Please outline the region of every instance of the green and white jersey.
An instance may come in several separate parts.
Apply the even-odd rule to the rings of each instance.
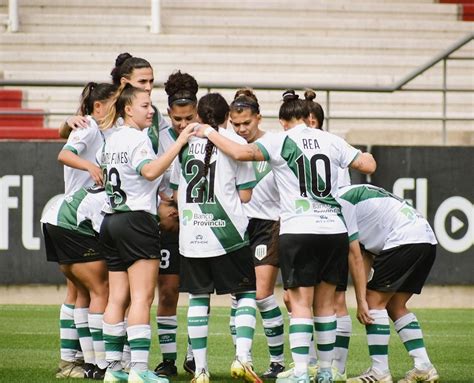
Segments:
[[[159,149],[159,143],[161,132],[169,128],[170,128],[170,124],[164,119],[160,111],[153,105],[152,106],[155,112],[153,118],[152,125],[144,130],[151,142],[155,154],[157,154]]]
[[[281,219],[280,234],[334,234],[347,232],[338,203],[335,198],[335,194],[338,188],[338,174],[339,168],[347,168],[360,152],[339,137],[324,131],[310,128],[301,123],[285,132],[274,134],[267,134],[256,141],[266,160],[270,161],[280,195]]]
[[[87,188],[82,188],[71,194],[65,195],[54,203],[41,219],[41,223],[47,223],[83,234],[89,236],[93,236],[100,231],[100,228],[103,218],[101,211],[106,201],[106,194],[104,188],[95,186]]]
[[[160,156],[165,152],[177,141],[178,135],[174,129],[171,127],[166,130],[160,131],[159,137],[159,143],[158,156]],[[175,163],[174,161],[169,168],[163,173],[160,185],[159,186],[159,191],[165,194],[170,197],[173,195],[173,191],[170,187],[170,181],[173,167]]]
[[[109,202],[109,208],[105,212],[147,211],[155,216],[157,212],[157,189],[160,181],[160,177],[153,181],[149,181],[141,176],[141,170],[144,165],[156,158],[150,141],[145,133],[136,129],[122,125],[112,128],[104,133],[105,139],[101,152],[100,161],[104,174],[105,187]]]
[[[171,186],[174,190],[178,190],[178,202],[180,218],[179,252],[186,257],[199,258],[214,257],[238,250],[249,243],[247,233],[248,219],[245,214],[239,197],[238,190],[251,189],[255,184],[255,177],[251,163],[235,161],[214,147],[211,158],[208,172],[205,178],[203,177],[205,150],[207,139],[192,137],[179,155],[177,164],[173,168],[171,180]],[[228,138],[239,143],[246,144],[245,140],[237,135],[232,131],[220,128],[219,133]]]
[[[80,157],[93,163],[96,163],[96,154],[102,145],[103,141],[96,121],[90,116],[86,116],[88,123],[88,128],[73,130],[62,150],[68,150],[74,153]],[[94,182],[89,173],[86,171],[64,166],[64,172],[65,194],[70,194],[78,190],[82,187],[92,186]]]
[[[256,179],[256,185],[252,191],[252,199],[247,203],[243,204],[244,211],[248,218],[254,218],[277,221],[279,218],[280,209],[279,194],[271,167],[268,161],[256,161],[252,163]]]
[[[437,244],[436,237],[427,220],[407,202],[381,188],[372,185],[364,184],[344,187],[339,190],[337,198],[342,207],[342,211],[348,227],[350,241],[357,239],[363,244],[367,250],[376,255],[382,251],[402,245],[418,243],[424,243]]]
[[[351,185],[351,180],[350,175],[349,168],[339,168],[338,171],[338,188]]]

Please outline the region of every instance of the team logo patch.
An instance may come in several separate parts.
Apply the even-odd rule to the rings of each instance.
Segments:
[[[258,245],[255,249],[255,257],[260,261],[267,256],[267,245],[263,245]]]
[[[193,214],[192,210],[183,210],[183,225],[185,226],[192,221],[193,215]]]
[[[300,200],[295,200],[295,210],[296,214],[302,214],[310,209],[310,205],[309,201],[302,199],[298,199]]]

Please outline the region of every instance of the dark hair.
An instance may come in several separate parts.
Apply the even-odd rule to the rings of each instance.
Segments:
[[[118,89],[115,85],[106,83],[102,83],[98,84],[94,82],[89,82],[84,88],[81,94],[80,107],[79,105],[78,114],[84,116],[93,114],[94,104],[97,101],[105,101],[109,99],[114,93]]]
[[[324,113],[323,109],[319,103],[315,101],[316,95],[315,91],[311,90],[312,89],[307,89],[304,94],[305,100],[307,102],[308,110],[309,108],[309,113],[314,115],[318,123],[318,129],[322,129],[324,121]]]
[[[181,106],[190,105],[188,104],[197,105],[197,99],[196,95],[198,91],[198,84],[194,77],[187,73],[183,73],[179,70],[171,74],[168,78],[167,82],[165,82],[165,90],[168,96],[168,106],[171,107],[175,104]]]
[[[306,101],[300,100],[298,95],[296,94],[294,90],[287,90],[282,94],[283,102],[279,111],[279,119],[283,120],[288,121],[292,120],[293,118],[298,119],[303,119],[308,118],[309,114],[309,110]]]
[[[151,64],[147,60],[138,57],[134,57],[128,53],[122,53],[118,55],[115,61],[115,66],[110,73],[112,77],[112,82],[116,85],[120,86],[120,81],[122,77],[129,78],[131,75],[134,69],[148,68],[152,69]]]
[[[198,105],[197,112],[202,122],[211,126],[216,130],[218,130],[218,126],[226,121],[229,111],[229,105],[221,94],[217,93],[209,93],[200,98]],[[202,176],[206,177],[209,168],[209,164],[214,146],[214,145],[209,139],[205,148],[204,171]]]
[[[101,120],[100,124],[100,128],[104,130],[108,129],[114,125],[119,117],[125,118],[125,106],[130,105],[137,93],[149,93],[140,88],[133,87],[131,84],[127,83],[126,85],[120,86],[116,92],[113,96],[113,100],[109,108],[105,117]]]
[[[230,111],[233,112],[242,113],[246,109],[250,109],[253,114],[260,114],[260,108],[257,97],[255,95],[252,89],[248,88],[243,88],[238,90],[235,94],[233,102],[230,105]]]

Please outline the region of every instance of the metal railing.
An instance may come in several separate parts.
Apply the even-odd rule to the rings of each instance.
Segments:
[[[442,121],[442,142],[445,146],[447,140],[447,132],[446,125],[448,121],[473,121],[473,117],[448,117],[447,112],[447,92],[474,93],[474,88],[448,88],[448,60],[474,60],[474,57],[449,57],[474,39],[474,32],[470,32],[447,48],[422,65],[412,71],[393,84],[384,86],[366,86],[331,84],[307,84],[310,88],[326,92],[326,107],[325,116],[327,129],[329,130],[331,120],[403,120],[426,121]],[[344,92],[385,93],[392,93],[398,91],[423,92],[442,92],[442,108],[440,116],[426,117],[415,116],[411,117],[395,116],[340,116],[332,115],[331,98],[331,93]],[[58,87],[81,87],[85,85],[83,81],[39,80],[0,80],[0,86]],[[422,74],[436,65],[442,61],[442,86],[429,88],[406,88],[406,85]],[[300,85],[294,86],[288,83],[259,83],[246,84],[256,90],[280,90],[289,89],[302,90]],[[209,91],[213,89],[233,89],[243,86],[235,82],[200,82],[200,88]]]

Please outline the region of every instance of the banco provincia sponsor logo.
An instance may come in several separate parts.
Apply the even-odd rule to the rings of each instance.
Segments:
[[[183,210],[182,217],[182,221],[184,226],[190,225],[204,227],[225,227],[226,225],[225,220],[219,219],[214,219],[214,215],[211,213],[195,213],[190,210]]]

